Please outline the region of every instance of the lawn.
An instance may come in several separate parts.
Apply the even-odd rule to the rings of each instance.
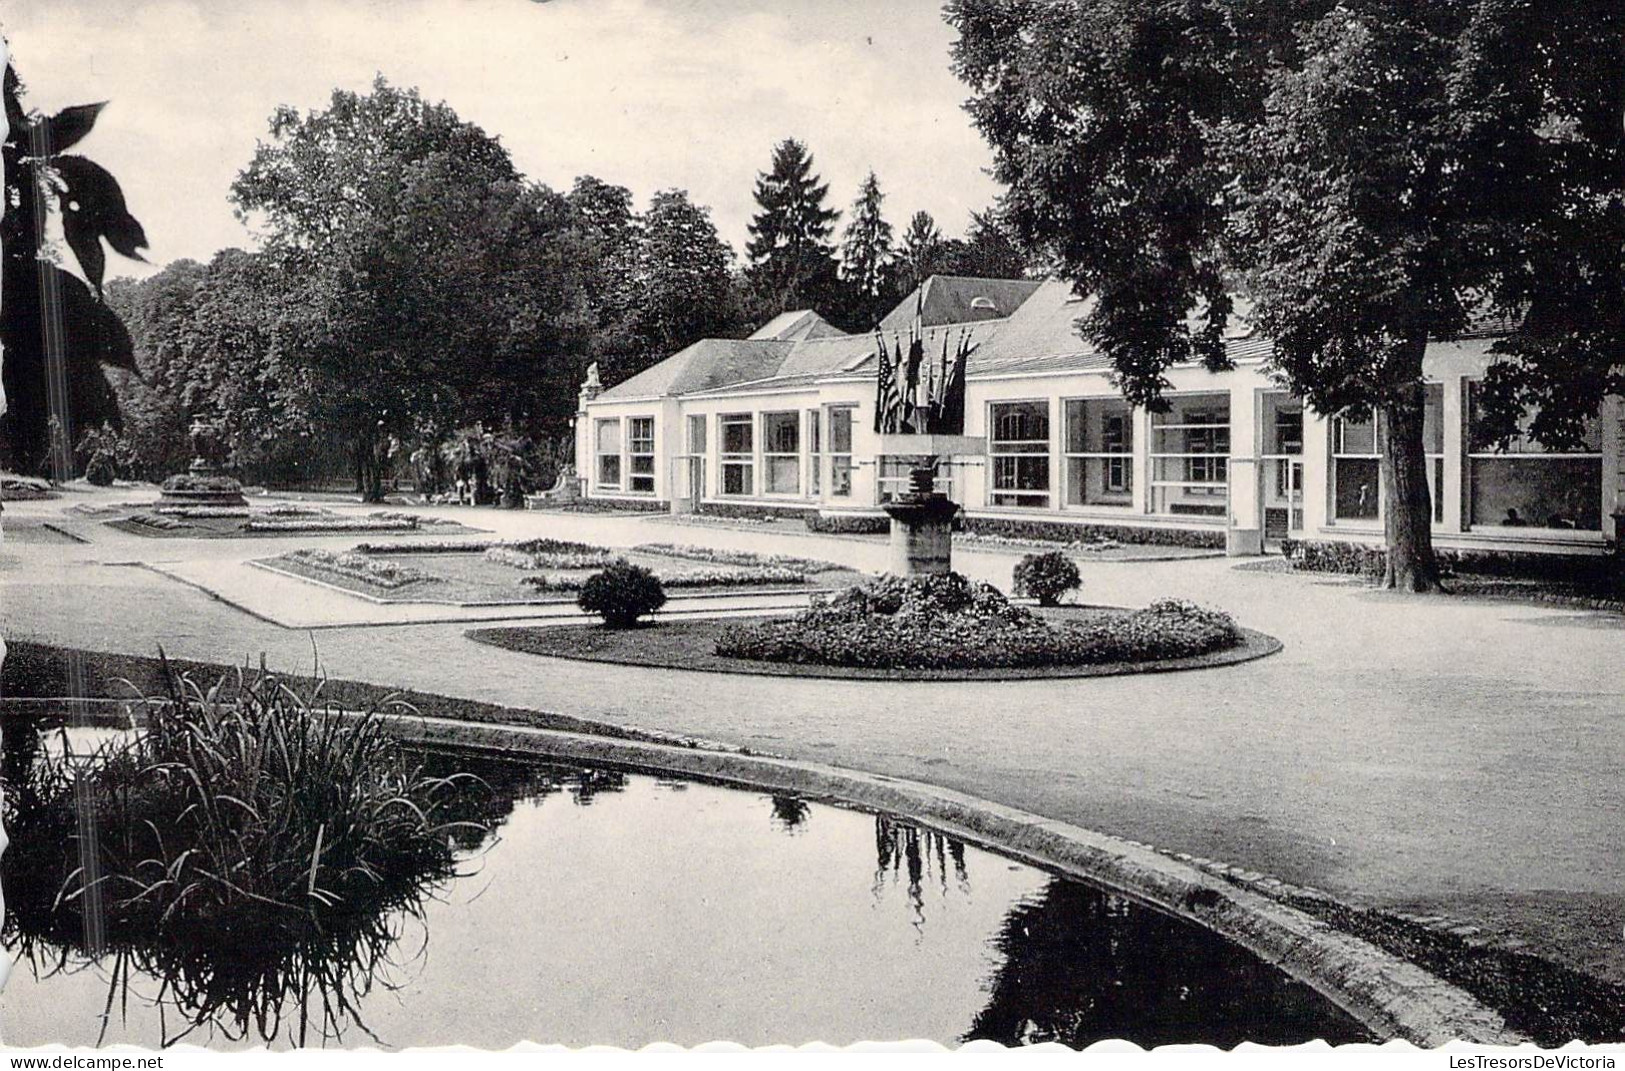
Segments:
[[[447,551],[411,553],[407,545],[386,544],[384,552],[368,556],[432,576],[433,580],[410,583],[397,587],[385,587],[354,576],[343,575],[282,555],[260,563],[303,578],[328,584],[384,602],[423,602],[465,606],[574,604],[575,590],[540,591],[524,582],[543,575],[583,580],[597,569],[525,570],[487,559],[483,553]],[[770,585],[709,585],[698,588],[673,586],[672,597],[834,589],[859,582],[860,574],[826,563],[806,562],[807,582]],[[654,553],[635,549],[623,553],[628,560],[665,575],[717,570],[718,566],[686,556]],[[744,562],[734,562],[732,568],[744,567]]]

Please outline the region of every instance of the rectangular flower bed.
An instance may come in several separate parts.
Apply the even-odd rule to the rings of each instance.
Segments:
[[[393,562],[381,561],[351,552],[338,552],[319,549],[299,549],[274,560],[299,565],[320,573],[326,573],[389,590],[395,590],[414,584],[437,581],[439,578],[427,572]]]

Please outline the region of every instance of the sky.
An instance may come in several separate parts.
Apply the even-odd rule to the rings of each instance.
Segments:
[[[151,269],[110,255],[109,275],[145,275],[174,258],[206,259],[221,247],[254,245],[254,234],[235,219],[227,194],[279,103],[305,110],[323,107],[335,88],[365,91],[377,74],[450,104],[461,116],[499,137],[526,176],[562,190],[584,173],[630,188],[641,205],[657,190],[679,187],[710,209],[722,235],[742,253],[753,208],[752,187],[777,141],[792,135],[808,144],[835,207],[847,209],[871,167],[888,195],[885,212],[899,233],[915,210],[928,210],[948,234],[963,233],[970,213],[992,202],[991,154],[961,108],[967,93],[948,68],[953,32],[932,0],[0,0],[0,20],[27,91],[26,105],[48,113],[68,104],[110,100],[82,151],[117,175],[151,242]]]

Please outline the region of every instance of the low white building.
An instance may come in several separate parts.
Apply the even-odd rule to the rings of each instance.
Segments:
[[[907,331],[919,305],[929,360],[967,336],[970,347],[965,433],[986,440],[985,452],[951,460],[939,481],[975,523],[999,519],[1098,527],[1127,539],[1205,543],[1251,554],[1284,536],[1315,540],[1381,541],[1382,500],[1374,425],[1315,413],[1277,386],[1265,371],[1271,343],[1240,324],[1227,342],[1235,370],[1214,374],[1195,364],[1168,371],[1170,412],[1154,414],[1127,405],[1108,379],[1109,360],[1082,341],[1073,327],[1083,308],[1065,283],[937,277],[903,302],[881,325],[884,337]],[[747,340],[706,339],[608,390],[584,386],[577,420],[576,457],[584,492],[591,499],[667,505],[674,511],[802,511],[836,524],[843,517],[870,515],[903,484],[913,459],[881,456],[875,428],[876,337],[844,334],[810,311],[782,314]],[[1620,399],[1607,400],[1583,452],[1555,453],[1523,440],[1504,451],[1473,447],[1474,389],[1489,363],[1493,332],[1429,346],[1425,368],[1436,544],[1459,549],[1601,553],[1624,501]]]

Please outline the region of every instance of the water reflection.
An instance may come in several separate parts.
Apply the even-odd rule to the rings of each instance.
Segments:
[[[425,752],[415,758],[430,777],[468,770],[481,779],[453,785],[448,815],[482,827],[449,829],[465,884],[430,875],[396,900],[356,907],[319,935],[295,941],[262,934],[230,943],[113,940],[98,958],[73,918],[56,911],[33,874],[52,838],[74,832],[34,829],[0,859],[7,905],[4,942],[22,961],[0,1006],[10,1044],[95,1041],[98,1016],[109,1040],[148,1044],[181,1039],[405,1045],[467,1043],[502,1048],[524,1039],[578,1045],[601,1041],[633,1047],[664,1039],[692,1045],[721,1035],[754,1044],[823,1040],[841,1044],[867,1037],[991,1038],[1013,1044],[1047,1039],[1080,1045],[1108,1035],[1157,1042],[1295,1041],[1358,1036],[1331,1008],[1247,955],[1188,925],[894,819],[695,783],[679,794],[668,781],[614,772]],[[5,761],[14,770],[31,735],[7,727]]]
[[[793,835],[801,831],[808,819],[810,812],[810,806],[806,801],[794,796],[786,795],[772,795],[771,800],[772,814],[775,827]]]
[[[963,843],[945,835],[885,816],[875,816],[876,865],[873,892],[877,900],[888,887],[904,886],[912,914],[912,925],[918,930],[923,927],[925,919],[925,890],[928,884],[935,885],[941,895],[947,896],[951,868],[955,887],[968,896],[970,888]]]
[[[1106,1038],[1124,1038],[1146,1047],[1197,1040],[1229,1049],[1244,1040],[1268,1044],[1296,1044],[1319,1037],[1335,1043],[1368,1039],[1364,1033],[1313,991],[1269,967],[1245,951],[1197,927],[1106,892],[1063,879],[1053,879],[1039,895],[1011,909],[994,944],[1004,960],[989,985],[989,999],[963,1040],[988,1039],[1012,1046],[1054,1041],[1078,1048]]]

